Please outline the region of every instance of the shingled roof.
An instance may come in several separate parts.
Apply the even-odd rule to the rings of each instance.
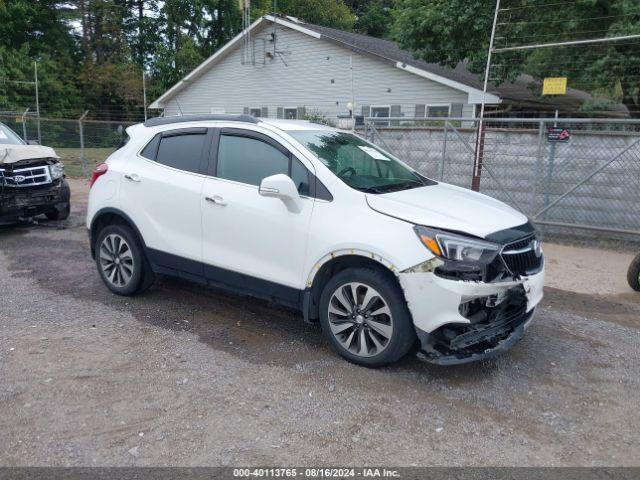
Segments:
[[[479,77],[467,69],[467,62],[461,62],[454,68],[446,67],[436,63],[429,63],[414,57],[412,53],[399,47],[395,42],[370,36],[307,23],[291,17],[285,17],[292,21],[297,22],[307,28],[320,34],[322,39],[332,41],[356,52],[373,55],[394,62],[400,62],[479,90],[483,90],[483,83]],[[489,83],[487,91],[499,97],[506,103],[517,103],[522,105],[563,107],[573,109],[577,108],[583,103],[591,99],[591,95],[586,92],[569,88],[566,95],[549,99],[541,97],[534,92],[540,88],[540,82],[529,75],[521,75],[513,82],[505,82],[499,85]]]

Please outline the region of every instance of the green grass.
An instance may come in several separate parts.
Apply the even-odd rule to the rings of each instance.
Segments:
[[[72,178],[80,178],[89,176],[96,165],[104,161],[117,148],[85,148],[86,167],[84,176],[80,157],[80,148],[55,148],[56,153],[61,157],[61,160],[65,167],[65,171],[68,176]]]

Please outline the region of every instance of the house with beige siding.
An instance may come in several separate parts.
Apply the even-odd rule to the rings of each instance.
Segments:
[[[409,52],[400,49],[394,42],[306,23],[293,17],[276,17],[268,15],[259,19],[152,103],[150,107],[162,109],[166,115],[225,113],[230,114],[249,114],[259,117],[295,119],[321,115],[329,119],[348,116],[352,109],[354,115],[379,118],[378,123],[395,124],[383,118],[475,117],[483,96],[481,80],[466,69],[463,63],[452,69],[415,59]],[[514,105],[531,109],[545,107],[527,85],[534,80],[523,76],[514,83],[491,87],[484,98],[487,105],[507,109]]]

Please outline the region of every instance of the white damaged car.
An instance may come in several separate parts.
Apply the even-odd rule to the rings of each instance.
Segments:
[[[414,348],[425,361],[441,364],[465,363],[498,354],[517,343],[530,323],[544,290],[543,254],[535,230],[524,215],[491,197],[428,179],[380,148],[351,133],[302,121],[263,120],[244,115],[159,118],[128,128],[129,141],[94,171],[87,218],[92,253],[99,273],[107,287],[119,295],[134,295],[152,284],[155,274],[168,274],[285,304],[300,310],[306,322],[319,322],[329,342],[340,355],[357,364],[373,367],[395,362]]]

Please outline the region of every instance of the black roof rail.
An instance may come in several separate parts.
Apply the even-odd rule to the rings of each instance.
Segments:
[[[151,127],[176,123],[199,121],[233,121],[258,124],[260,122],[253,116],[245,114],[237,114],[233,115],[229,114],[210,114],[206,115],[189,115],[151,118],[144,122],[144,127]]]

